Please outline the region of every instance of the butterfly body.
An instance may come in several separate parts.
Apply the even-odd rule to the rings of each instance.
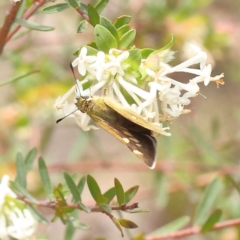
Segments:
[[[115,137],[126,146],[140,159],[148,166],[151,168],[154,168],[156,160],[156,150],[157,142],[155,136],[154,138],[155,133],[161,133],[158,127],[142,118],[142,117],[130,109],[124,107],[120,104],[111,99],[104,97],[99,97],[87,98],[79,97],[76,104],[77,108],[82,112],[88,114],[91,118],[94,121],[101,127],[107,131]]]

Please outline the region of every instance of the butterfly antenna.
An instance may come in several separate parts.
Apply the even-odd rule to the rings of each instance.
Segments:
[[[81,97],[81,93],[80,88],[78,84],[77,78],[74,71],[72,64],[73,63],[70,63],[70,67],[73,75],[78,89],[80,95]]]
[[[65,116],[61,118],[56,121],[57,124],[69,116],[77,111],[79,109],[75,109],[74,111]]]

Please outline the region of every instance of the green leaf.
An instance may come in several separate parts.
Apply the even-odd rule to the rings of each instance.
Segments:
[[[78,204],[83,211],[87,213],[90,213],[91,211],[88,207],[81,202],[78,202]]]
[[[133,213],[138,213],[149,212],[149,209],[135,208],[137,209],[127,210],[124,212]]]
[[[124,64],[128,64],[130,69],[133,71],[136,70],[138,70],[142,60],[142,57],[140,51],[137,49],[132,49],[130,50],[129,51],[129,56],[125,61],[124,59]]]
[[[10,182],[10,186],[14,188],[29,200],[30,200],[30,202],[34,204],[38,204],[38,201],[24,188],[18,183],[16,182]]]
[[[90,4],[88,6],[88,14],[90,22],[93,26],[97,26],[95,25],[99,24],[100,20],[100,17],[98,13],[94,7]]]
[[[0,83],[0,87],[6,85],[10,84],[17,81],[25,78],[30,75],[37,73],[39,73],[39,70],[36,70],[29,72],[25,74],[12,78],[9,80],[3,81]]]
[[[15,181],[24,188],[26,188],[26,172],[25,165],[22,153],[18,152],[16,158],[16,169],[17,173]]]
[[[80,197],[82,193],[85,185],[86,180],[86,176],[83,176],[79,181],[77,185],[78,190],[80,195]]]
[[[173,45],[174,41],[174,37],[172,34],[172,37],[169,43],[162,48],[153,52],[150,56],[153,55],[157,54],[162,51],[165,50],[170,49]]]
[[[67,1],[73,8],[78,9],[79,7],[78,3],[76,2],[78,1],[72,0],[67,0]]]
[[[39,172],[40,172],[41,179],[45,193],[51,198],[51,195],[53,195],[53,190],[50,179],[47,167],[46,166],[44,159],[40,157],[38,163]]]
[[[69,8],[69,4],[67,3],[60,3],[58,4],[57,4],[43,8],[41,11],[42,12],[46,14],[51,14],[61,12]]]
[[[99,13],[101,13],[107,5],[109,1],[110,0],[100,0],[95,6],[96,11]]]
[[[130,26],[127,24],[124,25],[117,29],[119,37],[121,38],[124,34],[130,30]]]
[[[220,178],[218,177],[216,177],[207,187],[204,193],[204,195],[196,210],[194,218],[194,225],[200,226],[206,221],[207,217],[210,212],[212,207],[214,207],[215,201],[219,195],[219,194],[222,189],[222,182]]]
[[[124,15],[122,16],[117,18],[115,22],[114,21],[114,25],[117,29],[121,27],[126,24],[128,24],[131,20],[132,17],[130,16]]]
[[[126,49],[131,45],[134,40],[136,35],[136,30],[134,29],[132,29],[126,33],[120,38],[119,43],[120,48],[125,49]]]
[[[110,203],[115,196],[116,194],[115,187],[113,187],[111,188],[104,193],[103,196],[104,196],[108,199],[108,203]]]
[[[36,157],[37,153],[37,150],[38,149],[34,148],[30,150],[27,155],[25,159],[25,169],[26,173],[29,172]]]
[[[119,230],[121,232],[121,236],[124,237],[123,231],[119,222],[118,219],[114,218],[112,218],[112,220],[115,225]]]
[[[99,205],[105,212],[110,213],[112,212],[110,211],[112,211],[110,206],[106,204],[101,204]]]
[[[81,33],[85,31],[86,30],[88,26],[88,22],[86,20],[82,20],[79,24],[77,29],[77,33]]]
[[[69,220],[66,225],[64,237],[64,240],[72,240],[74,237],[74,235],[76,231],[76,228],[72,225],[74,224],[69,223],[71,222]]]
[[[94,178],[90,175],[87,175],[87,181],[88,187],[92,196],[94,200],[98,203],[98,198],[101,194],[101,191],[97,183]]]
[[[204,233],[212,230],[213,227],[219,220],[221,218],[222,212],[220,209],[215,210],[213,213],[212,213],[204,224],[201,229],[201,232]]]
[[[118,32],[114,25],[106,18],[101,16],[100,23],[102,26],[109,30],[116,40],[117,42],[119,41],[119,37]]]
[[[44,224],[48,224],[49,222],[34,206],[27,204],[26,206],[28,209],[32,214],[35,219],[39,222]]]
[[[22,19],[19,19],[15,20],[15,21],[22,26],[32,30],[43,31],[50,31],[54,30],[54,27],[46,26],[39,25],[35,23],[30,22]]]
[[[140,53],[141,53],[143,59],[147,59],[150,55],[150,54],[154,52],[156,50],[149,48],[143,48],[145,49],[140,49]]]
[[[129,203],[136,194],[139,188],[139,186],[134,186],[132,187],[125,192],[125,204]]]
[[[137,228],[139,227],[135,224],[135,223],[131,221],[126,219],[121,218],[119,219],[118,220],[118,221],[122,227],[130,229]]]
[[[234,187],[238,192],[240,195],[240,187],[238,183],[230,176],[226,176],[226,178]]]
[[[100,25],[96,25],[96,26],[94,29],[94,39],[96,44],[99,49],[100,50],[106,53],[108,53],[111,48],[117,48],[117,42],[116,40],[109,30],[104,27]]]
[[[162,234],[165,234],[177,231],[181,229],[187,225],[190,221],[192,219],[188,216],[183,216],[163,226],[148,235],[155,236]]]
[[[89,226],[85,224],[80,222],[79,220],[72,216],[69,216],[68,218],[68,222],[73,226],[75,227],[73,228],[77,228],[83,230],[88,230],[90,227]]]
[[[71,192],[73,196],[74,202],[81,202],[80,192],[79,191],[76,185],[70,175],[66,172],[64,172],[64,177],[68,187]]]
[[[67,221],[65,230],[64,239],[65,240],[72,240],[77,229],[72,225],[70,221]],[[78,218],[79,213],[78,210],[74,210],[73,212],[69,213],[69,216],[71,216],[75,218]]]
[[[123,188],[121,184],[117,178],[115,178],[114,181],[115,188],[117,199],[119,206],[124,205],[125,203],[125,194]]]

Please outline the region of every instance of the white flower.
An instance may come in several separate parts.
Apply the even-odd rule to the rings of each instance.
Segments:
[[[25,203],[18,200],[16,194],[10,189],[8,185],[9,181],[9,176],[5,175],[1,178],[0,189],[0,239],[3,240],[8,239],[11,237],[17,239],[26,240],[30,240],[36,231],[37,223],[28,209],[26,209]]]
[[[121,103],[125,108],[130,108],[145,119],[161,128],[165,136],[170,134],[164,131],[166,130],[161,123],[165,122],[169,122],[183,114],[190,112],[185,106],[189,105],[191,101],[190,98],[195,97],[199,94],[200,90],[199,83],[203,82],[206,87],[212,80],[219,84],[223,84],[222,78],[223,74],[213,77],[211,75],[212,68],[210,64],[207,64],[207,54],[198,47],[193,45],[189,45],[195,54],[187,60],[173,67],[169,65],[169,61],[174,58],[174,52],[169,50],[157,51],[155,55],[150,55],[147,59],[143,59],[138,69],[138,73],[131,68],[131,58],[128,62],[129,52],[116,49],[111,49],[107,55],[100,51],[94,56],[88,56],[87,48],[83,47],[80,52],[79,57],[73,61],[73,66],[77,66],[80,74],[82,75],[79,81],[77,79],[77,91],[75,86],[70,89],[63,97],[56,100],[55,107],[62,110],[65,116],[72,112],[78,125],[86,131],[97,127],[89,124],[90,118],[87,114],[80,111],[73,112],[76,108],[74,99],[81,96],[94,96],[98,91],[98,95],[105,95]],[[175,72],[183,72],[195,75],[195,77],[183,83],[169,76],[169,75]],[[89,88],[84,89],[85,83],[89,83]],[[198,64],[198,68],[192,68]]]

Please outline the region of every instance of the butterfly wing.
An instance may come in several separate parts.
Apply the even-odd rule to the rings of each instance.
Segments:
[[[89,114],[90,116],[98,125],[118,139],[121,142],[125,145],[140,159],[150,168],[154,168],[156,163],[156,148],[157,142],[155,138],[152,134],[151,130],[145,128],[140,125],[136,124],[128,119],[127,118],[111,108],[109,108],[105,115],[101,110],[101,115],[95,113],[93,114]],[[105,106],[108,108],[108,105]],[[103,110],[103,108],[100,109]]]
[[[139,125],[156,133],[162,134],[166,135],[166,133],[164,132],[157,126],[149,122],[144,119],[138,114],[136,113],[132,110],[128,108],[124,107],[120,104],[110,99],[106,98],[104,98],[104,103],[115,111],[123,116],[130,121],[131,121]]]

